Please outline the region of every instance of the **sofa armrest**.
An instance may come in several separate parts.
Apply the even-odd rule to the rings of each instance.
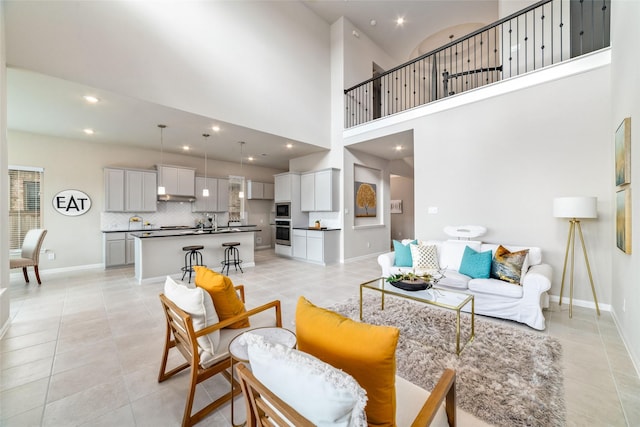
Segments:
[[[390,252],[384,253],[379,255],[377,260],[382,270],[382,277],[389,277],[391,274],[391,268],[394,264],[395,260],[395,252]]]
[[[538,264],[530,267],[523,279],[522,284],[525,293],[532,293],[536,295],[536,298],[539,298],[539,295],[549,290],[551,286],[552,269],[550,265],[546,264]]]

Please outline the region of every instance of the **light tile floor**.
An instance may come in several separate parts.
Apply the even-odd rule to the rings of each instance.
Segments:
[[[68,273],[42,272],[43,284],[24,284],[21,275],[13,275],[10,287],[12,324],[0,342],[1,373],[0,390],[0,426],[176,426],[180,424],[187,387],[186,375],[177,376],[161,384],[156,382],[164,335],[164,321],[158,298],[164,281],[140,285],[134,283],[132,267],[106,270],[86,270]],[[574,308],[574,318],[570,319],[566,310],[553,305],[547,313],[547,330],[542,332],[559,338],[563,344],[564,382],[568,426],[640,426],[640,382],[609,313],[603,312],[599,319],[593,310]],[[234,282],[246,285],[247,304],[252,307],[276,298],[283,302],[283,323],[291,328],[297,297],[303,295],[318,305],[327,306],[358,295],[358,283],[380,275],[376,259],[372,258],[325,267],[276,257],[271,250],[256,251],[256,267],[246,269],[244,274],[230,272]],[[228,387],[225,382],[211,379],[198,391],[196,406],[210,400],[210,395]],[[201,426],[229,426],[230,409],[228,404],[201,422]],[[242,400],[236,400],[240,418],[244,417]],[[506,322],[515,326],[533,330],[512,322]]]

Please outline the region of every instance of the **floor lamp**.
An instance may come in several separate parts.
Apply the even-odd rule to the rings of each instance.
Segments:
[[[585,244],[580,222],[580,218],[597,218],[597,201],[596,197],[560,197],[554,199],[554,217],[561,218],[569,218],[570,223],[564,262],[559,303],[561,306],[567,265],[569,257],[569,250],[571,250],[570,285],[570,293],[569,316],[572,317],[572,311],[574,271],[575,234],[577,228],[581,243],[588,273],[596,309],[598,316],[600,313],[597,298]]]

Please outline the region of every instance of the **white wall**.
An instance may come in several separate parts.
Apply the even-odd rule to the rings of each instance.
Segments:
[[[397,240],[412,238],[415,236],[414,218],[414,179],[400,176],[391,176],[390,181],[390,200],[402,200],[402,213],[398,214],[390,214],[391,234],[391,238]]]
[[[9,189],[7,166],[7,140],[6,136],[7,130],[6,87],[5,39],[4,2],[0,2],[0,189]],[[10,311],[9,284],[9,239],[1,237],[0,242],[0,338],[8,325],[8,320]],[[0,236],[8,236],[8,213],[9,209],[8,202],[8,192],[0,191],[0,232]]]
[[[330,54],[329,25],[299,2],[194,1],[190,2],[94,2],[72,1],[30,2],[5,2],[8,17],[7,36],[12,42],[7,54],[11,66],[35,71],[235,124],[329,148],[330,110]]]
[[[69,140],[21,132],[10,131],[8,137],[8,163],[12,165],[44,167],[43,226],[49,230],[43,246],[55,252],[57,258],[53,261],[41,256],[41,272],[48,269],[101,264],[103,251],[100,214],[104,207],[103,167],[111,166],[152,169],[159,159],[158,152],[121,146],[105,145],[76,140]],[[54,195],[65,189],[77,189],[83,191],[92,198],[92,208],[87,214],[75,217],[64,216],[53,210],[51,202]],[[210,160],[208,166],[209,176],[243,175],[247,178],[262,182],[273,182],[273,175],[284,171],[274,169],[245,165],[240,170],[240,164]],[[195,168],[197,174],[204,174],[204,161],[194,157],[171,153],[164,153],[164,163]],[[269,221],[270,204],[250,201],[248,206],[255,211],[249,213],[249,219]],[[270,235],[265,225],[264,239]]]
[[[638,41],[640,37],[640,29],[637,24],[640,20],[640,2],[613,0],[612,5],[611,43],[612,47],[612,110],[611,119],[608,125],[608,137],[610,149],[613,150],[613,135],[623,118],[631,116],[631,169],[632,213],[632,254],[628,255],[613,247],[612,252],[612,301],[615,318],[621,330],[623,339],[637,368],[640,372],[640,313],[638,309],[640,302],[640,138],[640,105],[638,77],[640,73],[640,57],[638,53]],[[614,195],[613,165],[610,165],[609,194]],[[613,225],[609,231],[612,235],[614,231]],[[614,214],[612,207],[610,214]]]

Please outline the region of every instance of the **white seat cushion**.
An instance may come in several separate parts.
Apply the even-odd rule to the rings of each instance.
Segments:
[[[440,280],[436,286],[445,286],[449,288],[464,290],[468,289],[468,283],[471,279],[470,277],[460,273],[454,270],[446,270],[444,273],[445,276]]]
[[[522,298],[523,292],[523,287],[516,284],[516,285],[497,279],[489,278],[491,279],[473,279],[468,282],[468,289],[473,292],[515,298]]]

